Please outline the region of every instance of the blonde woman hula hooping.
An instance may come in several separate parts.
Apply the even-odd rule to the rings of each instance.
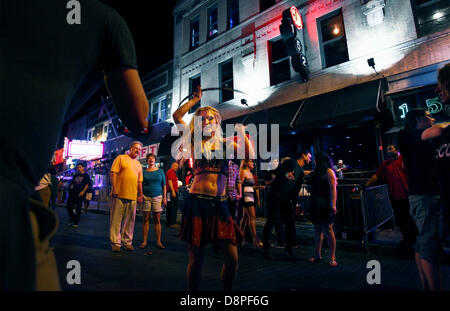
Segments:
[[[178,148],[183,155],[181,161],[186,160],[190,157],[194,157],[193,180],[183,210],[182,221],[180,231],[180,238],[188,244],[189,261],[187,269],[187,282],[188,290],[199,290],[204,253],[204,247],[210,242],[217,251],[222,250],[224,263],[220,274],[224,290],[231,290],[238,266],[238,250],[237,246],[242,240],[242,233],[231,217],[228,207],[226,194],[227,172],[227,165],[226,154],[237,152],[239,147],[244,147],[246,156],[253,156],[253,151],[248,139],[245,134],[245,129],[243,125],[236,126],[239,135],[244,138],[242,146],[232,141],[227,141],[223,138],[220,126],[221,122],[221,116],[215,108],[208,106],[197,108],[188,128],[182,118],[202,98],[202,92],[199,86],[193,98],[179,108],[173,113],[173,118],[178,127],[184,128],[190,141],[182,139],[183,145]],[[200,127],[201,140],[198,139],[198,131]]]

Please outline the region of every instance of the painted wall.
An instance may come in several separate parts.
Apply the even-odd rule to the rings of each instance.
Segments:
[[[418,39],[410,1],[386,0],[384,10],[384,21],[378,25],[370,26],[359,0],[349,0],[281,1],[264,12],[259,13],[259,0],[240,0],[240,25],[226,32],[225,0],[202,1],[193,8],[189,7],[190,0],[181,2],[174,10],[175,17],[182,12],[182,22],[175,25],[174,40],[174,111],[178,102],[189,94],[189,78],[201,74],[202,88],[219,86],[219,64],[228,59],[233,58],[234,87],[247,93],[245,97],[250,105],[255,105],[256,110],[281,105],[382,77],[388,77],[449,60],[450,56],[449,29]],[[270,86],[268,42],[280,36],[278,27],[281,21],[281,12],[295,4],[301,12],[304,22],[303,38],[311,73],[309,82],[301,83],[297,74],[291,70],[291,80],[275,86]],[[342,10],[349,54],[349,61],[329,68],[323,68],[319,42],[317,19],[338,9]],[[219,12],[219,36],[210,41],[206,42],[207,8],[218,2]],[[239,102],[243,95],[235,93],[235,100],[219,105],[224,119],[234,117],[247,112]],[[191,17],[201,16],[200,27],[200,46],[189,52],[189,34]],[[217,105],[219,98],[218,92],[205,92],[202,105]],[[367,58],[374,58],[379,76],[367,64]]]

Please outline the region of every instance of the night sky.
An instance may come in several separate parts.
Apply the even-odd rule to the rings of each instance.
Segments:
[[[172,11],[177,0],[101,0],[101,1],[117,10],[127,23],[135,41],[139,72],[141,76],[155,69],[171,60],[173,56],[173,18]]]
[[[117,10],[120,15],[124,18],[128,25],[132,34],[135,44],[138,63],[138,70],[141,77],[173,59],[173,26],[174,20],[172,12],[177,0],[99,0]],[[101,97],[105,97],[108,93],[105,86],[102,86],[65,125],[83,116],[88,112],[90,107],[98,103]]]

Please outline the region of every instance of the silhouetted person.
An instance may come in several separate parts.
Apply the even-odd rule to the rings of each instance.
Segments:
[[[67,1],[53,0],[44,1],[32,0],[0,0],[0,172],[0,198],[2,202],[0,222],[0,290],[59,289],[54,256],[46,245],[57,224],[56,214],[37,202],[28,200],[40,178],[46,172],[61,133],[63,123],[71,118],[103,83],[105,78],[119,117],[131,131],[140,131],[147,127],[148,102],[139,77],[133,39],[126,24],[116,11],[97,1],[79,0],[79,10],[66,8]],[[73,24],[76,19],[78,12],[81,16],[80,24]],[[42,274],[44,270],[53,272]]]
[[[406,128],[399,133],[399,145],[400,151],[404,159],[404,163],[408,178],[410,212],[416,223],[418,231],[415,247],[415,257],[418,270],[422,285],[425,290],[440,290],[442,286],[439,260],[442,252],[439,227],[440,200],[438,175],[434,159],[434,148],[430,142],[421,140],[421,136],[424,130],[432,126],[435,120],[432,118],[430,113],[424,109],[416,108],[408,112],[406,116]]]

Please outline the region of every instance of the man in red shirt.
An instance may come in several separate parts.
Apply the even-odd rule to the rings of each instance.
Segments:
[[[376,173],[369,180],[366,184],[366,187],[378,181],[383,182],[388,184],[389,193],[390,199],[396,222],[403,236],[403,240],[398,244],[401,246],[411,247],[414,245],[416,237],[418,233],[415,223],[411,216],[409,211],[408,190],[408,181],[405,169],[403,163],[403,159],[394,145],[388,145],[387,152],[389,157],[390,158],[382,162]]]
[[[171,228],[175,228],[180,227],[176,223],[178,204],[178,179],[176,173],[178,169],[178,162],[173,162],[170,169],[166,172],[166,189],[168,196],[167,202],[166,223],[167,227]]]

